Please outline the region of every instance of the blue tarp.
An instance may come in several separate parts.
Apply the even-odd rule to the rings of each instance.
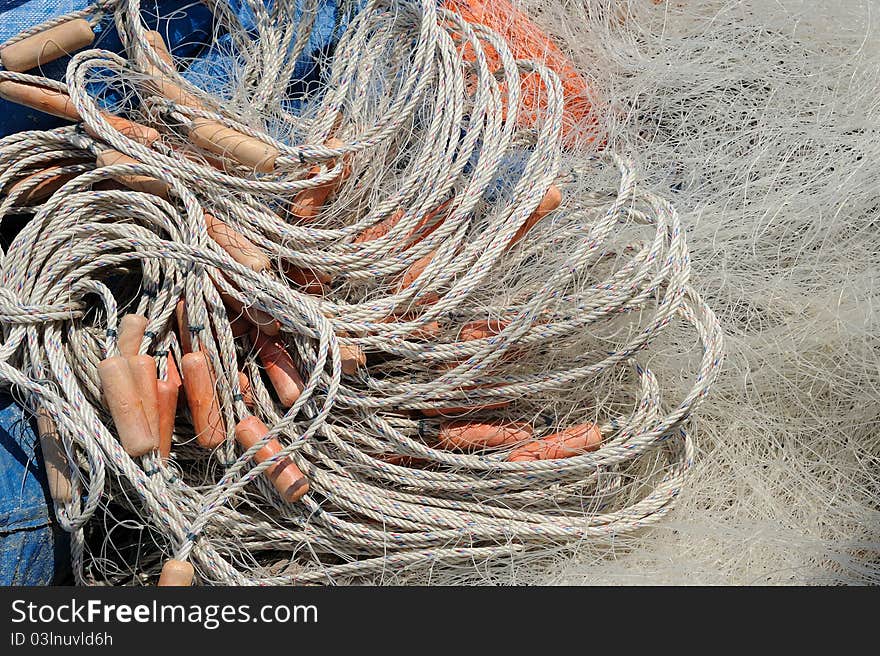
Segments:
[[[56,527],[39,450],[39,441],[33,426],[20,406],[9,395],[1,395],[0,400],[0,505],[0,585],[46,585],[65,575],[69,548],[68,535]]]

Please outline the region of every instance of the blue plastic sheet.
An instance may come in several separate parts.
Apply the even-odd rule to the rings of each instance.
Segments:
[[[46,585],[65,575],[69,548],[68,535],[56,528],[38,443],[36,431],[21,407],[9,395],[1,395],[0,400],[0,506],[0,585]]]

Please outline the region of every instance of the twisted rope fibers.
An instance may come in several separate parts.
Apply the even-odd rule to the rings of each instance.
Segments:
[[[291,111],[286,84],[310,33],[317,2],[251,3],[258,38],[252,40],[221,3],[208,3],[235,41],[240,68],[229,96],[211,95],[183,77],[150,46],[137,0],[123,0],[112,9],[128,58],[92,48],[71,57],[64,84],[29,74],[0,71],[0,78],[65,91],[83,124],[16,134],[0,141],[0,220],[28,220],[3,254],[0,318],[4,327],[0,381],[52,420],[70,468],[72,500],[56,506],[57,519],[72,536],[74,571],[78,584],[150,581],[167,557],[191,561],[202,584],[327,583],[381,571],[485,560],[584,542],[603,544],[656,523],[670,510],[695,455],[687,420],[706,396],[723,360],[719,322],[693,288],[683,226],[673,206],[639,186],[630,163],[612,154],[598,156],[562,144],[563,97],[558,77],[539,61],[516,60],[500,36],[430,2],[371,1],[351,20],[334,53],[326,86],[297,112]],[[128,312],[149,318],[140,352],[154,355],[165,378],[171,357],[180,361],[182,332],[210,359],[227,440],[213,451],[197,446],[185,411],[177,416],[172,458],[132,457],[121,447],[104,404],[96,365],[116,354],[119,317]],[[464,452],[442,448],[436,437],[446,418],[426,411],[452,407],[485,408],[461,414],[469,419],[530,425],[545,436],[588,421],[600,424],[602,447],[561,459],[509,462],[510,446]],[[229,298],[249,317],[269,315],[303,376],[304,389],[288,410],[274,398],[250,336],[235,336]],[[690,394],[668,401],[643,355],[667,325],[690,324],[701,351]],[[278,150],[272,172],[263,173],[194,145],[185,135],[200,118],[217,122]],[[87,541],[88,526],[112,521],[122,507],[141,532],[137,563],[107,556],[115,538],[109,529],[99,552]],[[272,260],[271,270],[257,272],[235,260],[206,233],[206,211],[246,237]],[[160,138],[148,146],[113,128],[91,90],[99,81],[124,97],[113,110],[160,131]],[[285,502],[261,474],[290,457],[309,480],[309,493],[296,503]],[[544,114],[528,128],[516,121],[523,76],[541,79]],[[345,179],[310,221],[296,216],[297,195]],[[236,445],[233,427],[252,413],[271,427],[269,433],[247,451]],[[516,236],[554,184],[561,190],[563,203],[517,241]],[[319,272],[332,282],[312,294],[283,275],[290,267]],[[108,184],[127,176],[146,176],[167,185],[166,197]],[[40,205],[18,203],[31,190],[58,174],[70,177]],[[157,74],[198,99],[198,106],[182,104],[157,93]],[[500,326],[488,337],[461,339],[460,327],[479,321]],[[352,374],[343,372],[343,352],[366,352],[369,362]],[[137,161],[101,167],[95,159],[109,147]],[[612,194],[589,191],[585,185],[609,181],[615,169],[620,177]],[[253,456],[274,438],[283,448],[259,464]],[[358,238],[396,215],[398,220],[379,239]],[[175,331],[175,305],[183,297],[189,324]],[[400,278],[426,256],[429,261],[407,287]],[[249,377],[252,408],[239,384],[240,370]],[[501,67],[491,71],[484,53],[491,46]],[[423,230],[441,206],[442,220]]]

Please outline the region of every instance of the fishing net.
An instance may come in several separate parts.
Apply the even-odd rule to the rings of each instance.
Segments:
[[[808,356],[762,384],[760,400],[746,404],[736,380],[722,375],[722,328],[709,305],[725,308],[724,326],[743,340],[761,323],[759,363],[784,337],[767,337],[785,326],[784,292],[739,290],[753,305],[732,310],[731,280],[718,272],[748,268],[754,284],[771,248],[806,255],[797,230],[781,224],[756,258],[746,228],[721,220],[734,191],[764,183],[765,199],[778,188],[760,177],[727,175],[742,162],[713,162],[706,154],[728,153],[723,126],[743,123],[767,92],[726,81],[739,102],[703,107],[715,78],[694,89],[688,71],[661,68],[690,47],[692,60],[709,57],[689,34],[657,47],[646,35],[679,19],[682,34],[710,13],[644,3],[591,3],[582,9],[550,5],[515,8],[504,3],[387,1],[211,3],[211,33],[197,53],[185,50],[133,0],[92,5],[76,16],[98,33],[112,23],[122,46],[119,54],[88,45],[65,60],[63,80],[41,75],[42,66],[9,71],[15,46],[50,23],[6,42],[0,93],[62,116],[61,127],[15,133],[0,141],[0,218],[21,228],[3,250],[0,309],[4,330],[0,378],[38,418],[59,523],[70,532],[77,583],[142,584],[179,572],[204,584],[272,584],[362,581],[562,580],[607,574],[665,551],[656,543],[681,530],[707,556],[715,525],[669,513],[684,496],[689,509],[708,503],[738,536],[750,526],[743,508],[767,510],[744,490],[744,480],[766,481],[768,441],[741,437],[773,426],[799,436],[813,424],[782,426],[795,412],[767,390],[811,370]],[[683,221],[673,204],[687,188],[691,221]],[[695,428],[715,449],[696,459]],[[709,231],[721,231],[727,253],[709,248]],[[718,41],[742,24],[731,18],[717,27]],[[765,224],[766,210],[752,209],[750,230]],[[806,467],[803,456],[782,477],[789,481]],[[739,375],[750,351],[737,343]],[[688,249],[699,238],[699,258]]]

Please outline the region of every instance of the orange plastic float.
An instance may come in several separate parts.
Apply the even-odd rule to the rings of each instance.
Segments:
[[[0,50],[0,60],[5,68],[10,71],[21,72],[30,70],[86,47],[94,42],[96,36],[87,20],[75,19],[60,24],[21,40]]]
[[[62,92],[35,85],[21,83],[9,80],[0,82],[0,98],[64,119],[78,122],[82,120],[68,95]],[[101,116],[116,130],[125,136],[146,146],[150,146],[161,137],[159,132],[153,128],[101,111]],[[91,126],[84,125],[85,132],[94,138],[100,137]]]
[[[460,330],[459,337],[460,341],[470,341],[489,338],[498,335],[509,326],[509,322],[501,320],[478,320],[465,324]]]
[[[524,462],[567,458],[598,449],[601,445],[602,436],[598,426],[594,424],[589,423],[574,426],[519,447],[510,453],[507,460],[513,462]]]
[[[161,137],[160,133],[155,129],[130,120],[102,112],[101,115],[110,125],[114,129],[128,138],[147,146],[150,146]],[[84,125],[85,132],[94,138],[100,138],[91,126]]]
[[[523,238],[537,223],[551,212],[560,206],[562,199],[561,190],[555,185],[551,185],[538,206],[514,235],[509,243],[508,247],[513,246]]]
[[[271,263],[268,257],[255,245],[248,239],[211,214],[205,212],[204,216],[208,235],[214,241],[237,262],[259,273],[271,268]]]
[[[408,238],[413,239],[406,247],[410,247],[427,237],[443,223],[443,218],[437,220],[437,216],[449,206],[449,200],[425,215],[409,233]],[[354,243],[366,243],[384,237],[398,224],[405,214],[404,210],[400,209],[382,221],[369,227],[363,231],[355,238]]]
[[[51,496],[55,504],[62,504],[72,500],[72,487],[69,473],[70,468],[60,440],[55,423],[45,409],[41,408],[37,414],[37,425],[46,476]]]
[[[236,130],[214,120],[198,118],[192,121],[192,126],[188,133],[192,142],[199,147],[212,153],[232,159],[246,167],[262,173],[271,173],[275,167],[275,161],[280,153],[276,148],[253,137],[248,136]]]
[[[175,313],[178,331],[178,339],[182,350],[184,354],[192,352],[192,344],[188,318],[186,310],[185,300],[181,299],[177,303],[175,309]]]
[[[181,363],[186,400],[190,410],[197,443],[206,448],[215,448],[226,440],[226,430],[216,393],[216,380],[205,353],[197,351],[185,354]]]
[[[251,337],[259,358],[282,405],[287,408],[291,407],[299,397],[305,386],[292,358],[281,343],[257,330],[252,330]]]
[[[282,264],[282,272],[288,279],[302,289],[303,292],[312,295],[323,295],[326,290],[326,286],[332,282],[332,277],[319,271],[310,268],[300,267],[287,262]]]
[[[173,559],[169,559],[163,566],[158,583],[158,587],[186,587],[191,586],[194,576],[194,569],[191,563]]]
[[[263,473],[286,502],[294,503],[309,491],[309,482],[300,469],[289,457],[285,457],[268,468]],[[248,416],[237,424],[235,431],[236,439],[244,449],[249,449],[259,442],[268,432],[268,427],[258,418],[254,416]],[[271,439],[254,454],[254,459],[257,463],[261,463],[280,452],[282,447],[277,440]]]
[[[168,458],[170,454],[175,423],[177,405],[179,394],[179,387],[169,380],[157,380],[157,387],[159,442],[159,451],[163,460]]]
[[[423,324],[414,329],[407,337],[429,341],[438,338],[441,332],[441,327],[438,321],[434,320]],[[378,323],[393,323],[399,321],[411,322],[416,320],[417,316],[412,313],[408,313],[399,316],[395,315],[378,320]]]
[[[134,458],[145,455],[158,446],[158,442],[154,439],[139,391],[132,376],[126,356],[112,356],[99,363],[97,367],[102,391],[122,445],[126,452]]]
[[[21,190],[30,187],[27,191],[22,192],[15,202],[18,206],[27,206],[36,204],[48,198],[65,184],[79,175],[78,173],[58,173],[46,178],[32,186],[29,184],[38,177],[61,170],[64,165],[60,164],[33,173],[19,180],[8,188],[7,196],[14,196]]]
[[[359,346],[350,344],[339,344],[341,363],[341,368],[344,374],[349,375],[354,375],[358,369],[366,365],[366,355]]]
[[[252,408],[254,405],[253,393],[250,381],[247,375],[240,371],[238,374],[239,386],[243,402],[248,408]]]
[[[440,448],[464,450],[509,445],[530,440],[533,435],[532,427],[527,424],[511,422],[480,422],[460,420],[441,423],[438,434]]]
[[[154,358],[148,355],[130,355],[126,359],[128,363],[132,379],[138,394],[152,434],[154,445],[158,447],[160,443],[160,414],[158,384],[156,365]]]
[[[245,305],[232,296],[218,290],[218,292],[224,305],[231,311],[233,317],[243,317],[249,322],[263,333],[272,336],[278,335],[280,331],[280,323],[267,313],[255,307]]]
[[[188,133],[190,140],[199,147],[214,154],[231,159],[246,167],[262,173],[271,173],[275,167],[275,161],[280,153],[274,146],[211,119],[201,118],[193,118]],[[203,109],[204,105],[194,96],[173,83],[166,75],[155,66],[147,64],[147,72],[151,77],[150,83],[159,94],[179,104],[195,108]],[[158,32],[152,31],[147,34],[147,40],[160,58],[174,69],[174,63],[162,36]]]
[[[10,102],[17,103],[56,117],[73,121],[79,121],[80,117],[67,94],[43,87],[8,80],[0,81],[0,97]]]
[[[144,175],[115,174],[110,176],[116,181],[134,191],[150,194],[168,200],[169,185],[164,181]],[[140,164],[142,163],[124,154],[112,149],[105,149],[97,157],[97,166],[102,167],[127,164]]]
[[[167,369],[166,380],[176,386],[179,390],[182,384],[182,380],[177,367],[173,353],[169,351],[167,355],[166,366]]]
[[[298,193],[291,204],[289,212],[302,221],[309,221],[317,215],[331,194],[335,192],[350,174],[350,167],[343,157],[343,165],[341,174],[336,178],[316,186],[304,190]],[[327,148],[337,149],[345,144],[337,138],[330,138],[325,144]],[[321,173],[321,165],[315,165],[310,169],[309,178]],[[328,162],[328,167],[334,167],[336,163],[332,160]]]
[[[123,356],[134,356],[138,354],[145,332],[148,322],[147,318],[143,315],[131,314],[126,314],[121,319],[119,325],[117,339],[117,345],[120,352]]]
[[[151,30],[145,32],[146,41],[154,50],[160,59],[173,69],[175,66],[174,61],[168,49],[164,39],[160,33],[156,31]]]

